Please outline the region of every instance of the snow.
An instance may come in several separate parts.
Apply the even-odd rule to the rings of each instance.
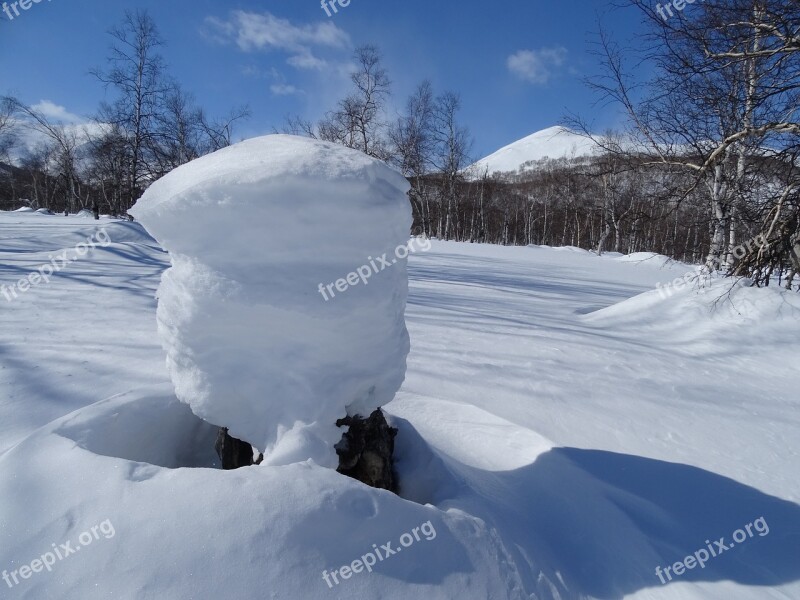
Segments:
[[[151,186],[130,213],[170,252],[173,267],[165,273],[158,294],[159,333],[168,358],[168,366],[178,397],[203,419],[229,429],[231,435],[263,449],[268,464],[287,464],[311,458],[320,465],[336,466],[334,446],[343,433],[334,423],[348,414],[365,416],[391,401],[404,380],[409,343],[404,318],[407,289],[406,260],[394,258],[392,267],[327,300],[317,288],[346,276],[374,257],[395,256],[395,249],[408,242],[411,221],[407,180],[383,163],[337,145],[299,137],[276,135],[247,140],[178,168]]]
[[[516,172],[522,168],[525,163],[546,159],[573,158],[598,155],[600,149],[593,141],[559,125],[539,131],[506,146],[474,163],[473,167],[479,174],[501,172]]]
[[[670,263],[674,260],[664,255],[652,252],[636,252],[626,255],[616,255],[617,260],[621,262],[640,262],[651,261],[656,263],[659,265]],[[686,268],[691,268],[688,264]],[[609,256],[610,256],[610,253],[605,253]]]
[[[12,571],[107,520],[115,531],[11,588],[0,580],[3,597],[39,599],[287,598],[617,600],[783,600],[800,597],[800,498],[797,373],[800,356],[800,309],[797,294],[716,280],[663,297],[654,286],[682,276],[688,266],[658,261],[623,262],[611,256],[544,248],[511,248],[442,242],[410,258],[407,321],[412,341],[406,380],[387,410],[396,428],[401,497],[367,487],[311,462],[221,471],[210,448],[215,430],[176,399],[156,333],[154,294],[170,259],[137,223],[0,213],[0,284],[8,286],[58,252],[105,229],[112,240],[9,304],[0,295],[0,571]],[[763,516],[770,533],[755,536],[663,585],[654,570],[674,563]],[[436,534],[329,588],[322,577],[389,541],[397,549],[400,537],[429,522]],[[251,212],[230,211],[229,221],[251,222]]]

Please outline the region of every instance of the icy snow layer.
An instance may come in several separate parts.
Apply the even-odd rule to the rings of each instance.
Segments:
[[[406,261],[396,258],[395,247],[407,243],[411,225],[406,179],[382,163],[354,150],[305,138],[277,135],[249,140],[182,166],[151,186],[131,212],[170,253],[173,266],[164,276],[159,292],[158,324],[176,394],[201,418],[230,429],[232,435],[267,450],[266,462],[279,465],[312,458],[318,463],[335,466],[334,444],[342,437],[334,422],[348,413],[366,415],[392,401],[404,378],[409,343],[404,318],[407,289]],[[357,285],[326,300],[317,287],[342,279],[375,257],[385,256],[395,264]]]
[[[698,295],[687,289],[663,299],[653,287],[681,276],[688,267],[648,260],[630,263],[584,253],[446,243],[411,258],[408,321],[413,342],[407,380],[389,409],[398,428],[399,474],[404,498],[430,505],[417,505],[307,463],[224,472],[213,468],[213,430],[174,397],[155,334],[153,293],[168,259],[135,224],[100,221],[114,241],[12,303],[0,301],[0,570],[12,571],[97,525],[109,519],[115,531],[10,589],[0,578],[0,597],[14,599],[210,600],[222,597],[303,600],[362,599],[709,600],[783,600],[800,598],[800,492],[797,378],[800,331],[798,296],[776,291],[711,286]],[[85,219],[0,213],[0,284],[9,285],[54,253],[94,234],[96,224]],[[763,516],[770,529],[662,586],[654,570],[671,564]],[[429,520],[437,533],[329,589],[322,576],[389,542],[395,549],[401,536]]]

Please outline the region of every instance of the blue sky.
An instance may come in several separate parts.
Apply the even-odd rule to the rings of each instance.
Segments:
[[[618,123],[619,116],[612,109],[595,106],[595,98],[581,80],[597,70],[597,59],[591,53],[598,17],[624,43],[632,42],[639,16],[631,9],[608,11],[602,0],[543,1],[507,0],[446,2],[433,0],[354,0],[329,18],[317,0],[254,0],[227,3],[198,0],[41,0],[12,20],[0,20],[0,94],[12,93],[29,104],[39,104],[53,114],[63,113],[67,119],[93,114],[106,92],[88,73],[92,67],[103,66],[110,40],[106,30],[119,22],[125,9],[146,8],[154,18],[168,45],[162,50],[172,75],[212,114],[223,114],[233,105],[249,104],[254,116],[237,131],[241,138],[271,132],[291,113],[315,120],[347,91],[347,69],[354,46],[372,42],[381,48],[393,85],[393,111],[401,106],[416,84],[427,77],[438,91],[449,89],[462,94],[462,119],[475,137],[473,152],[476,159],[535,131],[557,124],[569,110],[591,119],[598,131]]]

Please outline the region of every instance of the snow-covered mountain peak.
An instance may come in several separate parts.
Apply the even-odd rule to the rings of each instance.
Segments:
[[[479,173],[510,172],[517,172],[527,163],[541,160],[547,158],[566,158],[591,156],[599,153],[600,149],[592,140],[571,130],[561,126],[554,126],[534,133],[502,148],[490,155],[478,161],[473,165]]]

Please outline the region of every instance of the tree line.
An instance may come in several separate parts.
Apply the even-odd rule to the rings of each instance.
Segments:
[[[231,144],[236,124],[250,115],[247,106],[234,108],[222,118],[211,118],[168,72],[160,50],[165,43],[155,23],[146,11],[126,12],[123,21],[108,32],[112,40],[105,68],[92,70],[90,74],[112,92],[113,101],[102,103],[88,125],[65,124],[48,116],[45,111],[8,95],[0,99],[0,209],[17,208],[21,198],[33,207],[74,213],[81,209],[97,208],[114,215],[124,215],[152,182],[184,163]],[[36,146],[25,150],[16,164],[11,164],[10,154],[20,143],[22,134],[35,134]]]
[[[454,92],[435,94],[431,82],[423,81],[406,101],[400,116],[384,118],[390,83],[377,49],[369,45],[356,51],[358,70],[352,75],[353,91],[316,124],[291,118],[285,130],[339,143],[395,164],[412,183],[411,197],[416,230],[440,239],[505,244],[572,245],[601,253],[607,250],[627,253],[649,251],[750,278],[758,285],[767,285],[776,278],[790,290],[800,271],[800,4],[783,0],[709,0],[666,19],[648,0],[627,0],[626,5],[640,12],[647,33],[632,55],[600,28],[597,47],[603,71],[586,82],[603,100],[618,105],[627,115],[627,128],[601,136],[592,135],[590,123],[576,115],[566,120],[572,128],[596,142],[600,156],[541,161],[515,173],[480,173],[470,169],[472,136],[459,119],[460,97]],[[632,66],[648,65],[649,78],[638,78]]]
[[[430,81],[421,81],[397,114],[390,116],[391,82],[377,46],[357,47],[350,91],[316,122],[290,116],[279,131],[338,143],[395,165],[410,180],[415,232],[442,239],[499,244],[571,245],[596,251],[653,252],[751,278],[765,286],[778,275],[789,288],[800,272],[800,122],[800,5],[782,0],[707,0],[666,19],[645,0],[623,0],[642,16],[646,34],[634,52],[624,49],[601,27],[597,45],[603,71],[586,81],[602,100],[618,105],[627,115],[627,127],[595,137],[590,122],[576,115],[565,121],[572,129],[594,140],[601,152],[598,156],[543,160],[515,173],[480,173],[471,168],[473,137],[460,118],[461,100],[455,91],[437,91]],[[124,214],[149,183],[183,163],[232,143],[234,126],[249,114],[247,107],[236,108],[222,119],[211,120],[167,73],[159,51],[162,40],[147,12],[130,13],[111,33],[113,42],[106,69],[92,71],[95,77],[117,93],[115,102],[101,106],[95,119],[97,133],[82,137],[74,128],[55,123],[10,97],[0,101],[0,161],[14,144],[14,124],[22,121],[49,141],[0,176],[0,198],[32,198],[38,205],[72,210],[97,203],[114,214]],[[636,77],[636,66],[647,65],[648,78]],[[746,244],[760,235],[765,245]]]

